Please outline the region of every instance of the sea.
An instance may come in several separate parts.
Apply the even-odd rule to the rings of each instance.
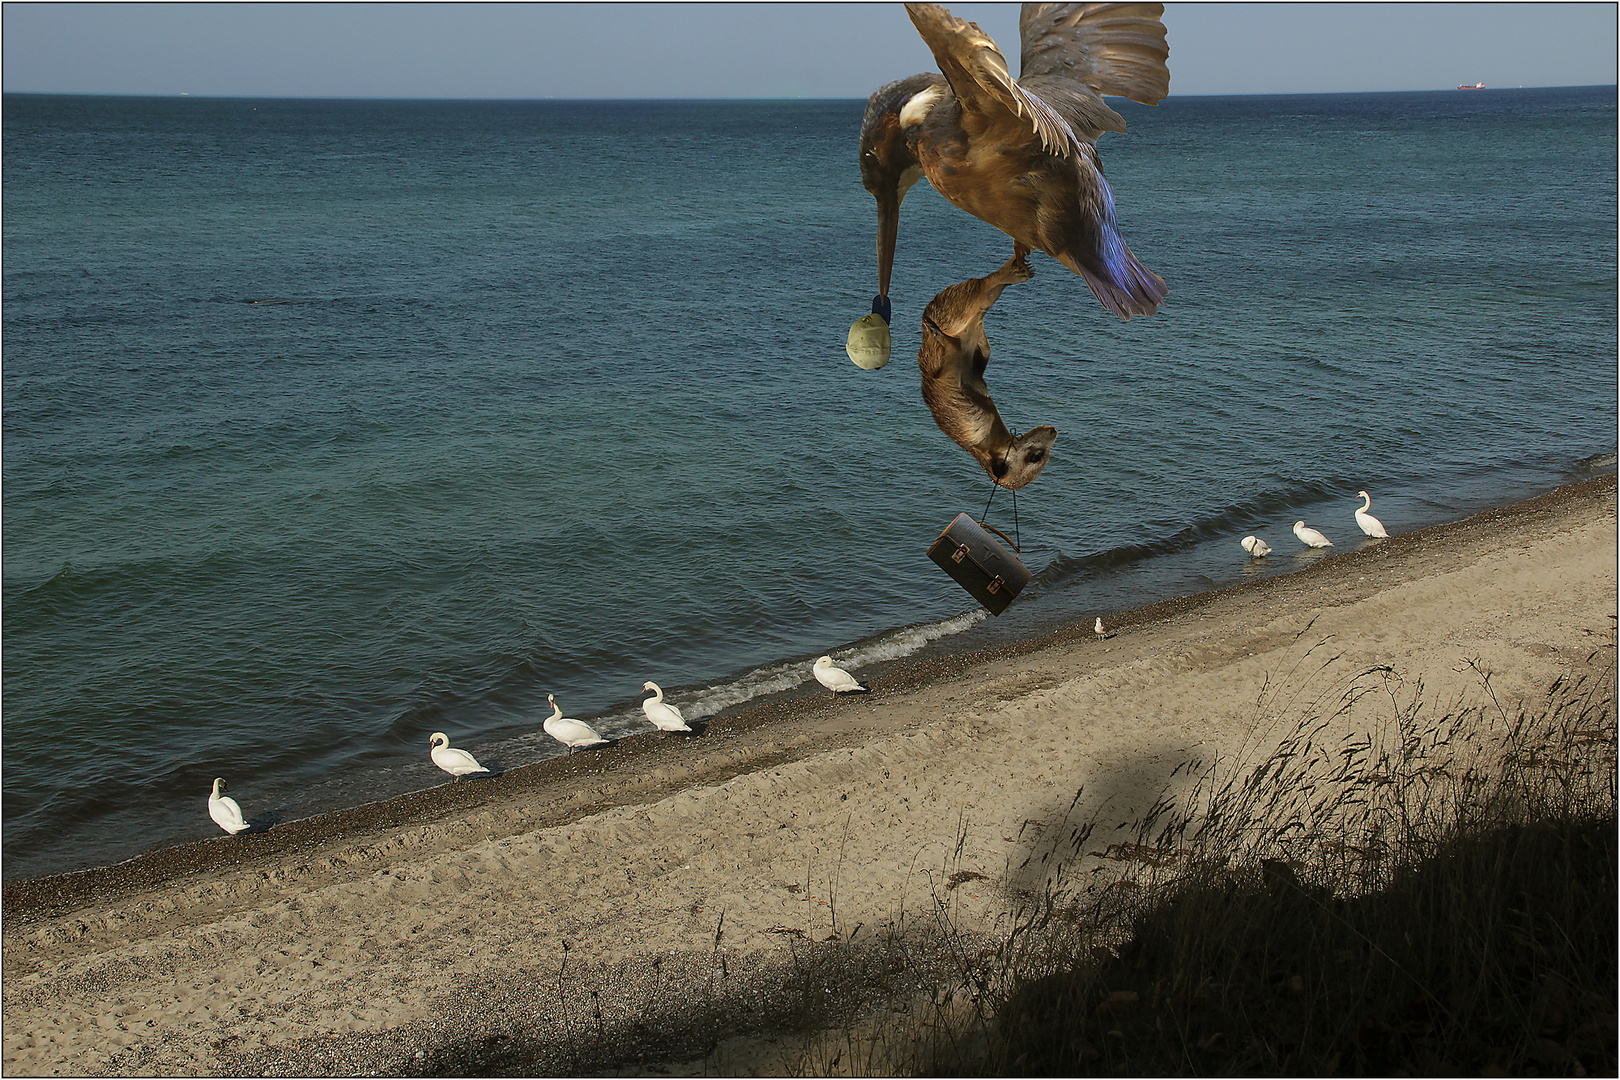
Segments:
[[[216,776],[260,827],[453,781],[428,760],[433,731],[501,770],[564,753],[541,729],[548,698],[615,739],[649,731],[638,706],[648,679],[695,720],[768,695],[811,692],[811,660],[828,652],[863,679],[921,652],[982,649],[1165,599],[1302,568],[1365,543],[1351,516],[1363,488],[1391,533],[1447,522],[1614,468],[1617,430],[1616,87],[1168,99],[1154,109],[1116,101],[1131,130],[1099,144],[1126,242],[1170,290],[1162,312],[1124,322],[1104,311],[1079,279],[1042,254],[988,314],[990,390],[1014,430],[1051,423],[1059,433],[1047,470],[1013,500],[933,424],[914,363],[922,308],[942,287],[996,270],[1012,242],[919,183],[905,200],[893,284],[893,362],[870,372],[849,361],[844,337],[876,292],[876,210],[856,167],[862,101],[442,101],[3,96],[2,398],[3,632],[0,739],[5,879],[62,874],[221,834],[205,809]],[[981,517],[1015,539],[1036,579],[1002,617],[990,617],[924,554],[959,511]],[[1289,531],[1302,518],[1336,544],[1308,550]],[[1238,545],[1250,533],[1275,549],[1254,561]]]

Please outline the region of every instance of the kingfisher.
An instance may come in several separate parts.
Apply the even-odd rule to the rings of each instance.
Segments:
[[[861,181],[878,203],[879,292],[872,309],[890,323],[889,286],[898,231],[899,208],[908,189],[924,176],[943,197],[1011,236],[1016,259],[1039,249],[1084,278],[1099,302],[1122,319],[1155,312],[1167,295],[1164,281],[1137,261],[1119,233],[1112,190],[1104,177],[1095,142],[1105,132],[1126,132],[1125,119],[1103,102],[1103,95],[1119,96],[1156,106],[1169,92],[1168,50],[1161,3],[1024,4],[1020,16],[1021,76],[1015,81],[997,44],[977,26],[933,3],[907,3],[908,14],[942,70],[890,82],[870,95],[859,136]]]

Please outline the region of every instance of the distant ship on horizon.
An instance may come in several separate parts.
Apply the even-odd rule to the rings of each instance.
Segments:
[[[1462,90],[1481,89],[1485,89],[1485,84],[1481,82],[1473,85],[1459,85],[1457,89]]]

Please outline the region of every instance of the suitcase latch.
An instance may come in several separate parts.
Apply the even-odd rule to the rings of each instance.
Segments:
[[[989,594],[994,594],[1001,590],[1005,584],[1004,579],[998,575],[990,581],[986,588]]]
[[[951,556],[951,560],[956,563],[960,563],[970,554],[970,548],[966,545],[959,545],[955,552]]]

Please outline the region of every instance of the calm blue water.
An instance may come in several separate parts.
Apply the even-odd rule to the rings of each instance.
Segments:
[[[666,103],[414,103],[5,96],[3,120],[4,875],[22,878],[114,861],[154,847],[217,834],[204,809],[211,778],[224,775],[248,815],[295,817],[448,781],[427,759],[433,730],[502,768],[558,754],[539,728],[547,693],[612,735],[645,729],[635,702],[650,678],[695,716],[809,679],[808,659],[830,650],[860,669],[922,648],[967,647],[1307,563],[1288,528],[1302,516],[1352,548],[1354,492],[1365,486],[1392,532],[1452,519],[1567,482],[1616,444],[1616,92],[1610,88],[1170,100],[1156,110],[1123,104],[1132,132],[1101,145],[1129,244],[1170,286],[1169,306],[1154,318],[1117,322],[1055,261],[1035,255],[1036,280],[1007,291],[989,318],[991,390],[1012,427],[1057,426],[1053,463],[1017,502],[1019,534],[1038,581],[1001,620],[988,620],[922,553],[956,511],[982,511],[990,487],[975,462],[939,433],[920,397],[914,356],[921,308],[944,285],[992,271],[1010,253],[1007,239],[919,184],[905,203],[894,284],[895,362],[873,374],[847,361],[843,337],[875,291],[875,210],[854,164],[862,102]],[[1250,566],[1236,539],[1256,531],[1278,551]],[[1000,494],[989,520],[1011,531],[1011,502]]]

